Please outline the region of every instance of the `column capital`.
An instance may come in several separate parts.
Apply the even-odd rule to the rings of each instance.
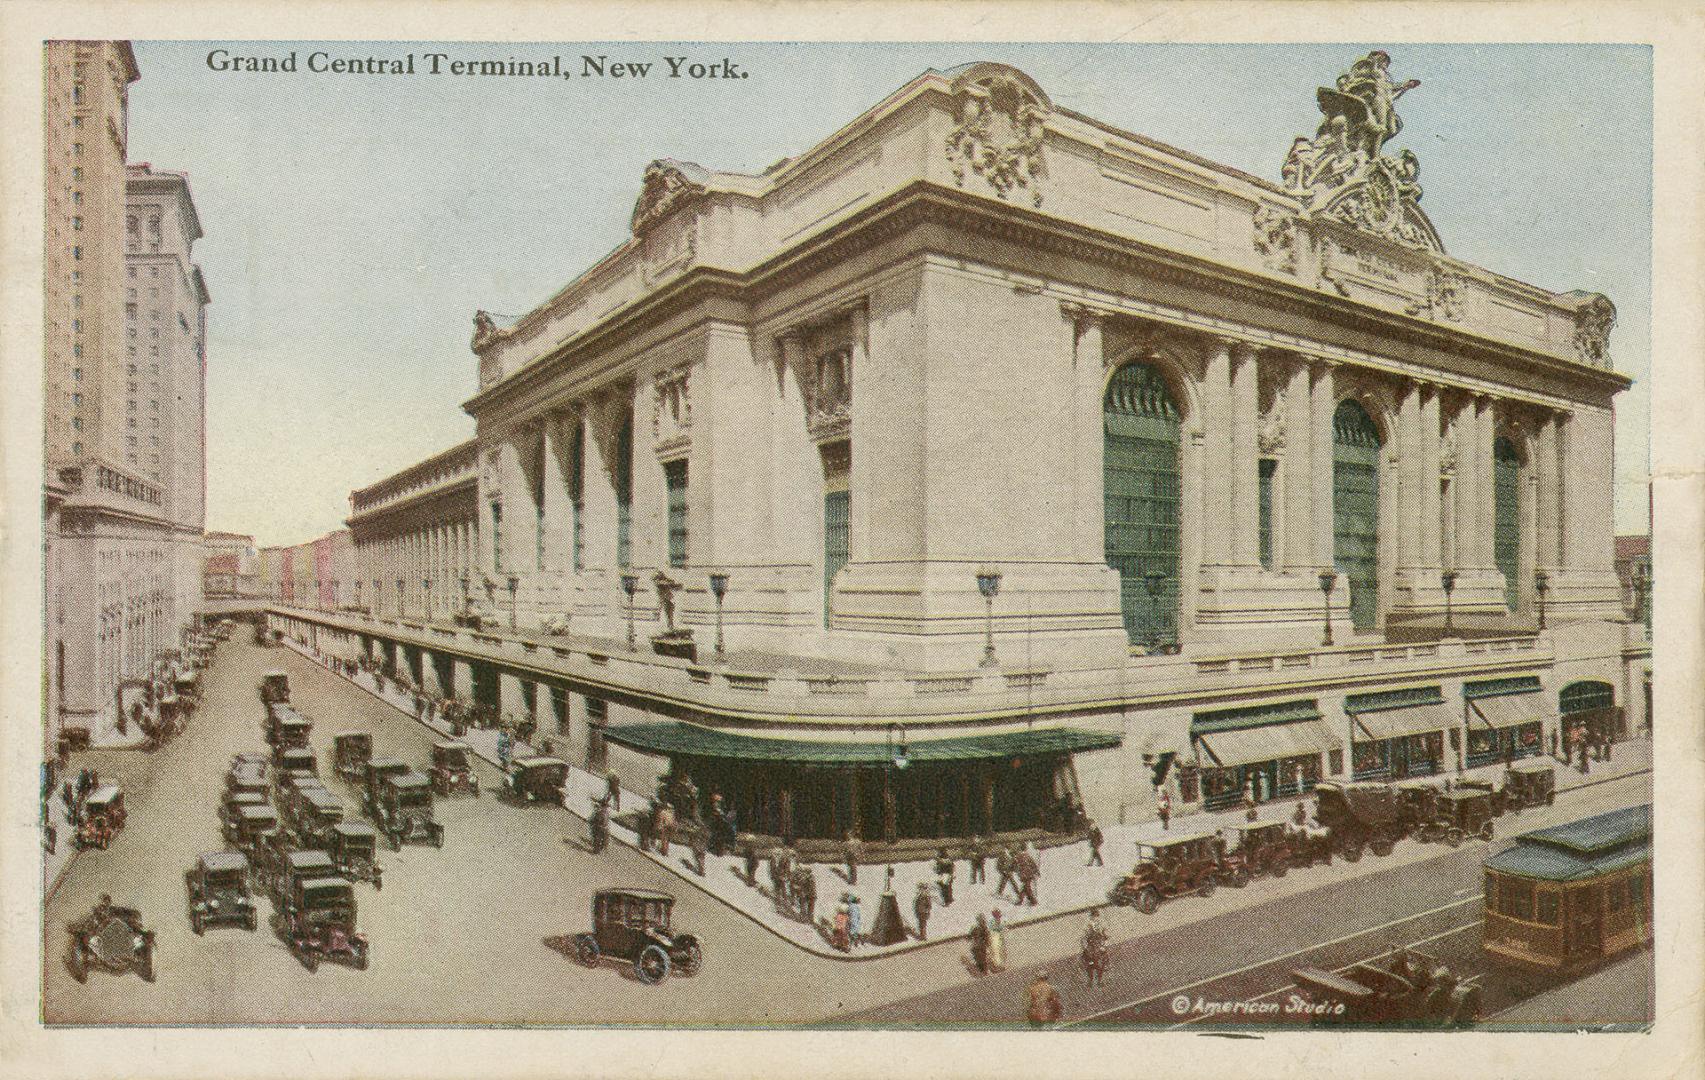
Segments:
[[[1101,326],[1110,316],[1109,312],[1082,302],[1063,300],[1058,304],[1062,319],[1073,323],[1079,333],[1091,326]]]

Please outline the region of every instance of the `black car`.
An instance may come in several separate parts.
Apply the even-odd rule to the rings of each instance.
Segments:
[[[658,984],[672,972],[687,976],[695,975],[702,967],[702,947],[695,935],[672,932],[670,924],[674,897],[667,893],[646,889],[622,888],[598,891],[592,901],[593,932],[578,935],[575,940],[578,959],[588,967],[597,967],[605,957],[632,963],[636,977],[646,984]]]
[[[80,983],[86,982],[89,970],[96,968],[119,974],[134,970],[147,982],[155,981],[154,965],[155,933],[143,927],[138,909],[113,905],[109,896],[103,895],[89,915],[67,926],[72,938],[68,962],[73,977]]]
[[[393,850],[400,850],[404,842],[417,841],[441,848],[444,840],[444,825],[433,819],[433,796],[430,781],[423,775],[411,770],[400,775],[390,775],[383,779],[374,816],[378,827],[388,838]]]
[[[209,925],[232,924],[253,932],[257,924],[256,908],[249,889],[249,860],[240,852],[223,851],[201,854],[195,867],[185,873],[189,915],[193,930],[200,936]]]
[[[366,764],[361,779],[361,805],[363,814],[376,819],[380,790],[385,777],[406,774],[412,768],[404,761],[391,757],[369,758]]]
[[[377,889],[382,889],[382,870],[376,859],[377,833],[371,826],[359,821],[341,821],[331,827],[326,836],[327,843],[325,849],[332,859],[339,873],[352,881],[368,881]]]

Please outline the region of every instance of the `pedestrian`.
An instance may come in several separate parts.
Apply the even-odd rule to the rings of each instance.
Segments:
[[[934,872],[937,885],[940,890],[943,906],[951,906],[953,899],[953,889],[955,874],[954,862],[948,855],[946,847],[938,848],[938,854],[934,864]]]
[[[974,967],[981,976],[989,973],[990,930],[987,916],[979,912],[969,936],[971,952]]]
[[[847,830],[844,848],[844,856],[849,884],[856,885],[858,881],[858,867],[863,857],[863,846],[855,830]]]
[[[705,874],[706,857],[707,853],[706,830],[702,827],[689,827],[690,831],[689,843],[695,872],[702,878]]]
[[[862,915],[860,902],[857,895],[849,893],[847,897],[850,942],[853,947],[862,943]]]
[[[710,810],[706,823],[709,834],[709,848],[710,854],[720,857],[726,853],[727,847],[724,832],[728,820],[724,811],[721,792],[712,792]]]
[[[1298,828],[1302,828],[1306,826],[1308,817],[1305,803],[1299,800],[1293,815],[1293,824]]]
[[[1087,838],[1090,850],[1090,858],[1085,866],[1104,866],[1101,849],[1104,840],[1104,836],[1098,824],[1093,819],[1088,822]]]
[[[1252,822],[1257,821],[1257,802],[1254,793],[1253,781],[1250,788],[1244,792],[1243,803],[1246,820]]]
[[[1011,884],[1014,890],[1015,897],[1020,893],[1014,873],[1014,857],[1009,846],[1002,846],[996,857],[996,867],[998,875],[997,890],[997,896],[1002,896],[1006,887]]]
[[[750,887],[757,888],[756,875],[758,867],[759,857],[758,847],[755,838],[747,837],[743,845],[747,883]]]
[[[606,797],[610,802],[615,812],[620,812],[621,804],[621,786],[616,772],[612,769],[607,771],[605,779],[606,783]]]
[[[809,866],[802,865],[795,871],[796,881],[795,889],[798,904],[807,923],[815,924],[815,906],[817,899],[817,890],[814,872]]]
[[[1028,989],[1028,1020],[1034,1027],[1058,1021],[1063,1013],[1063,1007],[1057,991],[1052,985],[1046,972],[1041,972],[1035,978]]]
[[[607,846],[609,831],[609,806],[604,800],[596,800],[590,822],[591,845],[593,854],[602,853]]]
[[[918,926],[918,937],[920,941],[927,940],[927,925],[931,912],[932,906],[928,882],[919,882],[917,888],[914,904],[914,912]]]
[[[1157,800],[1157,814],[1162,826],[1163,831],[1169,831],[1169,824],[1172,810],[1172,806],[1169,791],[1162,789]]]
[[[969,864],[969,871],[968,882],[973,883],[986,883],[987,846],[981,837],[973,839],[967,850],[967,857]]]
[[[1014,872],[1018,880],[1018,904],[1027,903],[1035,907],[1038,903],[1035,887],[1040,875],[1039,863],[1027,844],[1025,849],[1020,851],[1015,858]]]
[[[500,767],[507,770],[509,765],[512,746],[510,730],[506,727],[499,731],[496,743],[496,749],[499,760]]]
[[[654,839],[655,823],[657,806],[654,800],[647,808],[638,815],[636,824],[640,851],[645,852],[650,852]]]
[[[1005,971],[1007,964],[1007,952],[1005,931],[999,908],[993,910],[989,934],[989,970],[994,973]]]
[[[850,951],[852,943],[851,939],[849,905],[843,900],[836,905],[833,923],[832,940],[834,947],[840,951],[846,952]]]
[[[666,802],[661,802],[657,805],[655,830],[659,852],[663,857],[667,858],[669,854],[669,847],[676,821],[673,808]]]

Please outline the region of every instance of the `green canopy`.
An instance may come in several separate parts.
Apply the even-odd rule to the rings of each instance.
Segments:
[[[828,742],[746,735],[679,722],[661,722],[610,727],[604,732],[607,741],[645,753],[705,758],[729,758],[749,761],[819,765],[879,766],[889,763],[901,745],[884,742]],[[1000,759],[1010,757],[1057,754],[1113,748],[1123,742],[1120,735],[1060,728],[1042,728],[992,734],[906,742],[907,761],[917,763]]]

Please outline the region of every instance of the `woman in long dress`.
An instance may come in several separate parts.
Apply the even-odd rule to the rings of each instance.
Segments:
[[[1000,912],[997,908],[992,914],[992,922],[989,933],[989,971],[994,972],[1004,971],[1007,965],[1007,955],[1005,933]]]

